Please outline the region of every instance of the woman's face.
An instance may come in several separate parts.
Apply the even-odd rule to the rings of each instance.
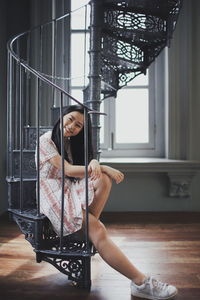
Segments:
[[[75,111],[74,111],[67,114],[63,117],[63,122],[64,136],[67,137],[75,136],[83,129],[84,123],[84,115],[79,112]]]

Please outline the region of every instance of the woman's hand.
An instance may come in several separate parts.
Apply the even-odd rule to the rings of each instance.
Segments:
[[[101,173],[101,167],[98,161],[94,159],[92,159],[89,164],[88,167],[88,171],[90,176],[92,180],[94,180],[98,179],[101,175],[102,171]]]
[[[118,170],[108,166],[100,166],[102,167],[102,171],[108,175],[111,179],[116,180],[114,181],[118,184],[124,180],[124,174]]]

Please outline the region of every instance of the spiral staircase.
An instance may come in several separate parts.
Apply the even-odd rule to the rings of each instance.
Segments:
[[[90,61],[89,84],[84,90],[84,104],[71,96],[65,84],[58,84],[56,69],[56,61],[60,54],[58,46],[62,41],[61,29],[65,28],[65,20],[70,17],[70,13],[34,28],[13,38],[8,44],[8,129],[7,174],[9,206],[9,211],[24,235],[34,248],[37,262],[46,261],[50,263],[76,283],[80,287],[90,289],[91,283],[90,267],[91,256],[95,254],[95,250],[89,240],[88,235],[88,216],[87,193],[86,188],[86,228],[84,236],[75,233],[66,237],[61,233],[60,237],[55,234],[47,217],[40,213],[39,167],[39,139],[40,135],[52,128],[55,119],[62,114],[64,107],[71,102],[83,105],[86,121],[89,113],[94,115],[93,124],[96,155],[98,151],[100,94],[105,97],[116,96],[117,91],[137,76],[145,72],[164,47],[168,45],[175,27],[182,2],[181,0],[128,0],[124,1],[112,0],[101,1],[93,0],[89,3],[91,7],[90,28],[90,46],[89,53]],[[43,62],[48,55],[52,57],[52,67],[50,71],[43,68]],[[85,139],[86,154],[85,158],[87,171],[87,133]],[[61,230],[63,227],[63,205],[61,211]],[[86,187],[87,185],[88,175],[86,170]],[[38,155],[35,163],[35,150]],[[64,197],[62,193],[62,206]]]
[[[136,77],[142,73],[146,73],[146,70],[159,54],[169,43],[175,26],[182,2],[182,1],[157,1],[140,0],[120,1],[104,0],[104,6],[103,13],[104,23],[102,27],[102,46],[101,50],[102,68],[102,73],[103,81],[108,83],[112,88],[108,89],[108,95],[116,95],[117,90],[121,88]]]

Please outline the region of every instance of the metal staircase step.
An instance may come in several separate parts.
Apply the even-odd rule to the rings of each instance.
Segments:
[[[141,30],[125,30],[121,28],[119,28],[105,27],[102,31],[104,37],[108,36],[114,39],[115,40],[124,42],[128,44],[133,44],[136,46],[141,48],[146,47],[150,47],[154,46],[154,47],[160,44],[166,43],[166,31],[154,32],[145,32]]]
[[[30,209],[31,208],[25,209],[22,211],[19,209],[13,209],[9,208],[8,211],[14,215],[15,215],[28,220],[43,220],[47,218],[45,215],[41,214],[38,217],[37,213],[37,209],[36,208]]]
[[[55,234],[49,221],[47,217],[43,214],[37,215],[37,209],[26,209],[22,211],[19,209],[8,209],[9,213],[12,213],[13,218],[19,226],[28,241],[33,245],[35,245],[35,235],[32,239],[27,235],[30,233],[36,233],[37,228],[40,221],[41,226],[40,231],[41,229],[43,233],[45,227],[49,227],[49,234],[42,238],[41,242],[39,243],[43,246],[36,249],[35,250],[36,253],[44,256],[61,258],[74,257],[89,257],[95,254],[96,252],[91,243],[89,243],[89,247],[90,248],[86,249],[85,237],[84,234],[80,232],[76,232],[67,236],[63,236],[62,251],[60,249],[60,238]]]
[[[156,16],[163,18],[167,18],[166,17],[170,12],[175,14],[179,12],[175,9],[180,7],[181,3],[181,1],[166,0],[165,1],[161,0],[150,0],[152,1],[146,0],[130,0],[126,1],[114,0],[104,0],[104,7],[109,9],[116,10],[121,10],[125,12],[132,12],[140,14],[146,14]]]
[[[75,257],[90,257],[94,255],[95,254],[91,251],[84,251],[81,249],[79,249],[75,251],[70,251],[67,249],[65,249],[65,245],[62,250],[62,253],[59,249],[58,251],[54,250],[35,250],[36,253],[40,253],[40,254],[52,257],[60,258]]]

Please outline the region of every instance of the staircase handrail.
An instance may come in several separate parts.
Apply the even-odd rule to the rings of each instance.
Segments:
[[[47,25],[51,24],[54,22],[58,21],[67,17],[72,13],[84,7],[89,4],[86,4],[64,15],[57,18],[52,19],[52,20],[42,24],[32,27],[32,28],[17,35],[8,40],[7,45],[8,52],[10,53],[15,60],[19,63],[27,70],[38,78],[50,85],[62,93],[67,96],[78,104],[92,113],[98,113],[99,115],[99,112],[94,110],[90,108],[86,105],[82,103],[62,88],[48,79],[38,71],[33,68],[24,60],[17,55],[13,49],[13,45],[15,41],[19,39],[19,38],[28,34],[35,30]]]
[[[88,118],[88,114],[105,114],[98,111],[92,109],[86,105],[82,103],[62,88],[48,79],[44,76],[38,71],[31,67],[26,60],[21,58],[20,55],[15,52],[13,44],[21,37],[29,34],[36,29],[41,28],[46,25],[51,24],[68,16],[73,12],[77,10],[77,9],[58,18],[53,19],[47,23],[33,27],[30,29],[11,38],[7,43],[8,57],[10,63],[11,57],[21,66],[35,76],[39,81],[39,79],[47,84],[61,93],[60,117],[62,116],[63,106],[63,95],[67,96],[82,107],[83,107],[84,111],[85,131],[84,135],[85,149],[85,176],[86,194],[85,192],[86,200],[86,217],[85,224],[86,222],[85,231],[86,252],[90,254],[89,243],[89,239],[88,230],[89,224],[88,213],[88,147]],[[63,246],[63,224],[64,214],[63,216],[64,208],[64,157],[63,152],[61,153],[62,159],[62,192],[61,225],[60,248],[62,252]],[[39,166],[39,128],[41,127],[37,124],[37,165]],[[37,215],[40,216],[39,199],[40,198],[39,193],[39,184],[37,187],[38,202]],[[23,150],[20,145],[20,167],[22,171],[22,154]],[[20,176],[20,186],[22,190],[22,185],[23,181],[22,178],[23,176],[21,171]],[[61,135],[62,152],[64,148],[63,135]],[[39,181],[39,168],[37,170],[37,184]],[[63,129],[63,119],[61,118],[61,126]]]

